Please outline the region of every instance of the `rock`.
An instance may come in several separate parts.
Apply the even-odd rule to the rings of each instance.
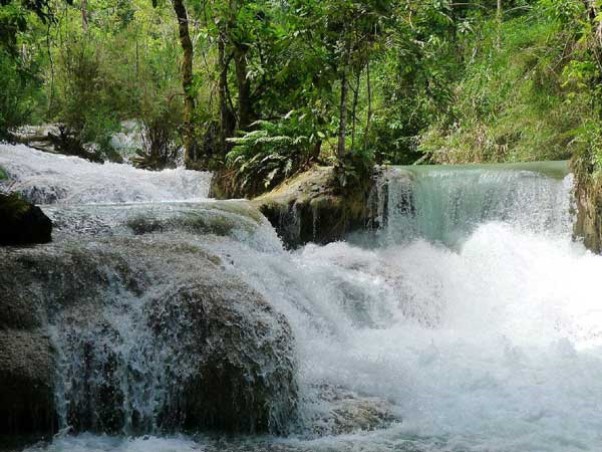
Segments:
[[[137,236],[104,238],[82,243],[76,240],[41,248],[11,248],[0,250],[0,364],[3,378],[16,382],[0,398],[9,407],[25,406],[32,418],[15,408],[0,410],[0,425],[18,426],[24,434],[47,424],[48,414],[63,412],[63,420],[77,431],[117,432],[124,430],[147,433],[154,430],[178,430],[281,433],[285,431],[297,408],[297,369],[292,332],[285,318],[274,310],[261,295],[224,268],[220,258],[194,244],[159,240],[150,234]],[[46,390],[53,393],[53,386],[60,404],[54,409],[52,396],[48,402]],[[44,334],[52,333],[53,353]],[[216,236],[211,241],[229,240]],[[54,383],[47,375],[57,375]]]
[[[582,239],[585,246],[592,251],[596,253],[602,253],[602,180],[590,174],[585,173],[581,171],[576,171],[576,184],[575,193],[577,209],[577,216],[574,231],[576,237]]]
[[[123,159],[116,151],[109,152],[105,156],[97,143],[82,143],[76,133],[65,125],[59,124],[47,124],[39,126],[26,126],[22,127],[15,132],[12,137],[14,141],[44,152],[55,153],[80,157],[96,163],[103,163],[105,159],[121,163]]]
[[[53,373],[54,369],[52,348],[48,337],[39,331],[0,330],[0,434],[31,433],[44,433],[52,431],[55,425],[55,419],[53,397]]]
[[[188,429],[208,428],[224,431],[253,433],[258,432],[283,433],[295,415],[297,399],[296,366],[291,329],[283,315],[277,314],[258,293],[236,279],[213,278],[176,290],[166,298],[156,299],[152,306],[151,325],[162,342],[171,343],[178,361],[193,363],[186,373],[172,376],[177,392],[171,398],[172,403],[165,407],[162,416],[162,426],[167,427],[182,425]]]
[[[52,227],[52,222],[42,211],[39,207],[33,205],[23,200],[16,194],[5,195],[0,193],[0,245],[20,245],[46,243],[51,241]]]
[[[349,434],[359,431],[370,431],[387,428],[393,423],[402,421],[399,417],[394,414],[392,405],[386,401],[377,397],[363,396],[343,388],[324,385],[316,389],[321,404],[326,407],[312,420],[310,430],[312,435],[320,436]]]
[[[288,247],[295,247],[311,242],[323,244],[342,239],[350,231],[363,228],[369,223],[370,211],[368,204],[371,187],[352,187],[344,193],[338,188],[334,180],[334,169],[330,167],[316,167],[286,182],[270,192],[254,199],[253,202],[268,219]]]

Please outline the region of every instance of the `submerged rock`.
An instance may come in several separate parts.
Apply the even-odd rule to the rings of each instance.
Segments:
[[[16,194],[4,194],[0,193],[0,245],[24,245],[31,244],[46,243],[51,241],[52,227],[52,221],[44,214],[40,208],[22,199]]]
[[[349,434],[360,431],[370,431],[387,428],[393,423],[402,421],[399,417],[395,415],[392,405],[386,401],[377,397],[364,396],[342,388],[329,385],[324,385],[317,388],[318,398],[326,408],[318,411],[316,416],[311,421],[310,431],[312,435],[323,436]]]

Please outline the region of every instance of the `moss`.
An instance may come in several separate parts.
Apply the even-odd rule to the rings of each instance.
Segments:
[[[596,151],[593,150],[588,153],[577,154],[573,159],[571,163],[571,168],[575,177],[575,195],[577,206],[577,213],[574,232],[576,237],[582,239],[585,246],[592,251],[596,253],[602,253],[602,173],[597,166],[592,160],[592,154]]]
[[[9,179],[8,178],[8,175],[5,169],[0,166],[0,181]]]
[[[128,220],[127,225],[136,235],[141,235],[172,230],[180,230],[195,234],[211,234],[219,236],[230,236],[239,231],[249,234],[253,233],[264,220],[260,212],[249,203],[245,201],[229,201],[225,202],[207,203],[191,212],[185,212],[174,218],[162,219],[158,218],[138,217]]]
[[[17,220],[30,210],[31,205],[24,200],[16,193],[10,193],[12,194],[4,195],[0,194],[0,218],[5,218],[13,220]]]
[[[343,189],[338,184],[332,167],[315,167],[281,185],[271,192],[258,197],[253,201],[274,227],[286,246],[293,248],[309,242],[326,243],[342,239],[350,231],[364,227],[368,220],[368,201],[371,185],[352,184]]]

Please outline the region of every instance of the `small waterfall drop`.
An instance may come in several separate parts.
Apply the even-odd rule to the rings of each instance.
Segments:
[[[550,234],[568,234],[572,230],[571,197],[573,178],[569,175],[566,162],[545,162],[541,163],[506,165],[470,165],[455,167],[436,166],[420,167],[397,167],[386,170],[377,185],[378,209],[377,218],[383,227],[377,231],[380,238],[388,243],[403,243],[420,238],[449,245],[453,245],[465,239],[481,225],[492,221],[510,224],[525,230]]]

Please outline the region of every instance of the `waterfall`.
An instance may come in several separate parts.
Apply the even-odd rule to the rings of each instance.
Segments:
[[[26,198],[35,203],[42,204],[60,203],[65,204],[144,202],[159,202],[169,200],[190,200],[207,198],[212,174],[185,170],[181,168],[156,172],[137,169],[131,166],[113,163],[97,164],[76,157],[57,155],[35,150],[22,145],[13,146],[0,143],[0,166],[6,170],[10,179],[9,189],[22,193]]]
[[[445,166],[415,167],[396,167],[385,171],[378,184],[378,218],[385,226],[378,231],[379,237],[390,243],[401,243],[421,238],[431,241],[452,245],[468,237],[479,225],[493,221],[514,225],[524,230],[557,234],[570,234],[573,222],[570,196],[573,185],[573,176],[569,175],[566,162],[545,162],[538,164],[492,165],[469,165],[450,168]]]
[[[34,307],[39,299],[47,301],[51,337],[60,352],[55,394],[64,427],[76,427],[79,435],[61,434],[50,442],[29,446],[28,451],[280,451],[557,452],[596,451],[601,445],[602,305],[598,278],[602,273],[602,260],[571,239],[571,179],[564,163],[462,167],[394,168],[385,172],[376,189],[376,231],[363,231],[346,241],[288,251],[283,248],[270,225],[245,202],[189,201],[199,195],[186,190],[175,194],[161,184],[175,173],[155,174],[153,195],[136,204],[114,204],[114,182],[101,166],[90,168],[92,186],[105,177],[106,188],[92,205],[73,195],[44,209],[57,223],[56,243],[24,250],[0,250],[0,263],[12,261],[13,276],[0,272],[0,285],[21,277],[31,281],[23,297]],[[215,379],[189,381],[198,369],[190,364],[226,353],[229,364],[244,356],[242,377],[263,379],[261,406],[267,406],[265,422],[278,427],[269,431],[290,436],[236,435],[225,438],[203,434],[211,422],[201,409],[191,423],[179,422],[181,403],[205,385],[216,389]],[[215,333],[208,342],[219,353],[211,354],[195,340],[208,326],[188,316],[188,302],[199,298],[202,309],[219,306],[220,329],[240,324],[241,341]],[[242,405],[234,420],[246,424],[259,409],[245,389],[235,393]],[[48,176],[30,185],[43,192],[61,178]],[[112,426],[94,424],[108,405],[114,414]],[[8,163],[4,146],[0,161],[17,181],[27,179]],[[87,192],[85,178],[65,188],[70,193]],[[103,393],[107,367],[118,391]],[[184,384],[187,392],[174,391],[173,382]],[[209,296],[229,303],[206,304]],[[202,390],[202,401],[216,402]],[[55,168],[72,167],[60,159]]]

